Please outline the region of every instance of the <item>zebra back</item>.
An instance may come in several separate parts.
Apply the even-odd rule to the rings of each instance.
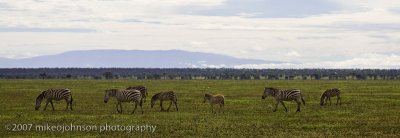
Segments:
[[[336,88],[331,88],[333,89],[327,89],[321,96],[321,102],[324,98],[328,97],[329,99],[329,97],[340,96],[341,92],[340,89]]]
[[[293,100],[302,99],[300,100],[304,101],[302,97],[301,93],[299,89],[279,89],[270,87],[266,87],[263,94],[262,99],[264,99],[269,96],[275,97],[278,101],[282,101]]]
[[[204,97],[204,104],[207,100],[208,101],[212,104],[220,104],[218,103],[224,104],[224,95],[220,94],[214,94],[216,95],[209,94],[205,94]]]
[[[160,92],[156,94],[152,97],[152,101],[159,100],[170,100],[177,101],[176,93],[173,91],[168,91],[164,92]]]
[[[274,97],[277,97],[282,100],[294,100],[299,98],[300,96],[301,98],[301,93],[299,89],[287,89],[283,90],[280,90],[278,94]]]
[[[42,100],[45,99],[49,101],[56,100],[56,101],[64,99],[67,101],[67,105],[71,104],[71,111],[72,109],[72,103],[73,99],[72,97],[71,90],[66,88],[62,89],[49,89],[44,91],[40,94],[38,96],[36,99],[35,110],[38,110],[40,108]],[[54,111],[54,108],[53,109]]]
[[[142,95],[140,91],[136,90],[120,90],[116,91],[116,97],[118,101],[123,102],[127,102],[131,101],[136,102],[140,102],[141,104],[142,100],[141,101],[142,97],[141,97]]]
[[[42,92],[44,98],[51,100],[57,100],[66,99],[68,100],[71,96],[72,98],[71,90],[67,88],[63,88],[65,89],[49,89],[45,91]]]
[[[144,86],[138,85],[140,86],[131,86],[126,89],[127,90],[136,90],[140,91],[143,97],[148,96],[148,92],[146,91],[148,91],[146,87]]]
[[[333,88],[331,89],[327,89],[323,94],[323,96],[328,97],[336,96],[340,95],[340,90],[337,88]]]

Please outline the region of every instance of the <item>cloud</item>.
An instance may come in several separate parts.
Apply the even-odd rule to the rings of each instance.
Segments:
[[[292,52],[288,52],[286,55],[286,56],[294,58],[303,56],[296,51],[290,51]]]
[[[400,7],[400,1],[396,0],[387,0],[383,1],[371,0],[330,0],[330,1],[342,4],[343,5],[354,7],[355,6],[367,8],[372,9],[387,9],[396,8]]]
[[[355,57],[351,59],[339,61],[326,61],[310,63],[297,63],[299,64],[291,63],[284,63],[262,64],[254,64],[240,65],[233,67],[236,68],[251,68],[255,69],[276,68],[296,69],[309,68],[314,68],[337,69],[400,69],[400,56],[398,55],[393,54],[389,55],[373,54],[366,54],[364,55],[359,57]]]
[[[33,28],[15,27],[0,27],[0,32],[62,32],[67,33],[65,32],[76,33],[84,33],[91,32],[95,32],[97,31],[92,29],[78,28]]]
[[[161,50],[174,49],[223,54],[235,57],[287,62],[289,65],[277,64],[273,66],[296,67],[306,63],[313,67],[323,67],[330,62],[336,63],[358,58],[362,59],[367,58],[364,53],[375,53],[381,55],[395,54],[400,56],[400,13],[395,11],[400,8],[399,2],[391,0],[383,2],[356,0],[310,0],[294,2],[289,0],[277,1],[268,0],[264,1],[258,0],[241,1],[237,0],[173,0],[169,1],[149,0],[106,0],[80,0],[72,2],[65,0],[49,1],[19,0],[17,1],[4,1],[0,2],[0,56],[17,58],[58,53],[74,50],[107,49],[122,49]],[[366,62],[374,67],[387,67],[371,62]]]
[[[299,17],[304,17],[314,15],[330,13],[330,12],[343,10],[340,4],[327,0],[303,0],[300,2],[295,2],[291,0],[245,0],[247,1],[239,0],[228,0],[218,5],[212,6],[207,8],[203,8],[183,7],[181,10],[182,13],[193,15],[221,16],[238,16],[255,18],[276,18]]]

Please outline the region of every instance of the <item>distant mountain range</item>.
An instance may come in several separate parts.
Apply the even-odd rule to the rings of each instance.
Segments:
[[[46,67],[50,68],[59,67],[64,68],[69,67],[86,68],[91,67],[95,68],[99,67],[108,68],[114,67],[123,68],[204,68],[208,67],[215,68],[230,68],[236,65],[251,64],[256,64],[279,63],[279,62],[259,60],[255,59],[247,59],[237,58],[230,56],[216,54],[197,52],[192,52],[177,50],[153,50],[149,51],[145,50],[86,50],[84,51],[72,51],[59,54],[20,59],[14,59],[0,58],[0,68],[39,68]]]

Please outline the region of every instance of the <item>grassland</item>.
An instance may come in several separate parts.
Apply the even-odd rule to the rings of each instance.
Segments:
[[[342,136],[351,137],[358,136],[385,137],[389,136],[400,137],[400,81],[283,81],[264,81],[248,80],[244,81],[220,80],[195,80],[186,81],[153,80],[143,81],[119,80],[0,80],[0,137],[15,136],[43,137],[66,136],[100,136],[135,137],[139,136],[158,137],[164,136],[173,137],[189,136],[194,137],[263,137],[267,136],[278,137],[287,137],[291,136],[302,137]],[[179,111],[160,112],[158,108],[150,108],[149,96],[144,106],[144,115],[138,113],[131,115],[130,111],[134,108],[132,104],[123,104],[124,114],[117,114],[115,98],[106,104],[103,102],[104,90],[111,88],[125,88],[132,85],[146,85],[149,89],[149,95],[165,90],[172,90],[177,91]],[[84,132],[74,132],[26,131],[14,132],[6,129],[6,126],[14,123],[39,125],[40,124],[61,125],[65,124],[84,125],[99,125],[107,123],[111,125],[143,125],[147,124],[157,126],[155,133],[147,132],[142,133],[134,132],[101,132],[96,131]],[[302,106],[302,112],[296,113],[296,104],[292,102],[286,102],[289,112],[285,112],[280,104],[277,112],[272,112],[274,100],[270,97],[265,100],[260,99],[264,86],[271,86],[281,88],[300,88],[306,101],[306,106]],[[40,111],[34,111],[34,105],[35,99],[40,92],[48,88],[65,88],[69,88],[73,91],[74,103],[74,111],[64,111],[66,105],[65,101],[55,102],[56,111],[43,111],[43,104]],[[343,102],[341,106],[329,106],[323,107],[319,106],[319,98],[324,89],[338,86],[343,92]],[[202,97],[205,92],[214,93],[220,93],[226,95],[226,102],[225,113],[211,114],[209,104],[204,104]]]

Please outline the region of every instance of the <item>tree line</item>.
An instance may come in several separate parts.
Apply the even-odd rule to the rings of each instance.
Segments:
[[[221,68],[2,68],[0,71],[0,79],[131,79],[140,80],[151,79],[155,80],[164,79],[182,79],[186,80],[197,79],[233,80],[248,80],[253,79],[257,80],[261,79],[276,80],[350,80],[348,79],[357,80],[387,80],[400,79],[400,69],[243,69]]]

